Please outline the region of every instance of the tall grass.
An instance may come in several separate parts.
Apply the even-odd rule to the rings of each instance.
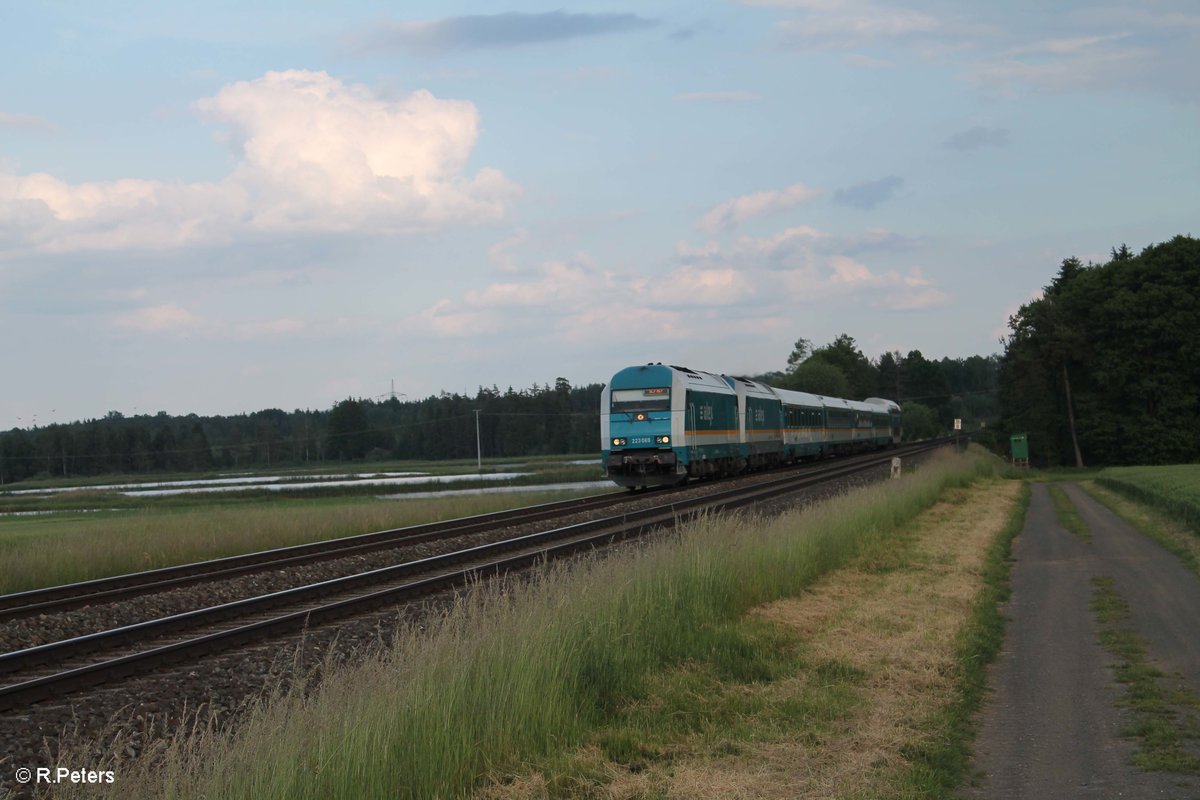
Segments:
[[[149,509],[123,512],[0,519],[0,594],[120,574],[142,570],[483,513],[585,494],[572,493],[460,496],[403,501],[381,501],[373,498],[317,501],[293,500],[248,504],[239,502],[178,510]]]
[[[1200,535],[1200,464],[1186,465],[1107,468],[1094,480],[1100,485],[1169,514]]]
[[[994,461],[974,454],[933,458],[912,475],[770,521],[748,518],[707,517],[667,540],[569,568],[557,566],[532,583],[480,590],[424,631],[410,630],[389,654],[364,665],[332,675],[310,696],[295,694],[257,712],[236,737],[209,737],[178,743],[165,763],[132,765],[122,769],[122,789],[126,797],[378,797],[419,798],[464,796],[486,772],[517,769],[523,761],[574,746],[624,702],[641,695],[646,677],[665,666],[690,660],[736,662],[752,644],[727,625],[755,605],[800,592],[817,577],[872,547],[885,546],[890,534],[934,502],[947,486],[962,486],[992,469]]]

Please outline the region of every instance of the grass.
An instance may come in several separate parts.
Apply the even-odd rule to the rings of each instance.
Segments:
[[[1196,716],[1200,706],[1200,696],[1183,686],[1169,686],[1167,676],[1148,662],[1145,640],[1134,631],[1127,603],[1116,589],[1111,577],[1092,578],[1093,594],[1092,609],[1101,625],[1100,640],[1107,651],[1118,659],[1115,669],[1117,680],[1126,687],[1122,702],[1134,712],[1135,722],[1124,733],[1137,741],[1138,747],[1132,762],[1144,770],[1188,774],[1200,774],[1200,757],[1189,751],[1189,743],[1200,740],[1200,719]]]
[[[1012,538],[1021,530],[1028,491],[1008,515],[981,520],[981,499],[1008,489],[993,484],[977,490],[949,490],[939,503],[878,548],[868,550],[800,596],[760,606],[728,628],[750,645],[732,670],[723,658],[690,661],[653,676],[645,694],[620,708],[611,721],[567,757],[550,758],[533,772],[498,779],[481,794],[494,798],[551,797],[885,797],[894,798],[947,797],[961,782],[968,764],[972,715],[983,697],[987,666],[999,648],[1005,626],[996,605],[1007,595],[1008,553]],[[1007,498],[991,497],[992,505],[1008,506]],[[965,534],[961,524],[982,529]]]
[[[586,494],[590,492],[496,495],[457,495],[445,498],[393,501],[358,497],[315,500],[274,497],[270,501],[212,500],[206,505],[181,508],[153,508],[125,511],[0,518],[0,594],[350,535],[484,513]]]
[[[121,772],[125,797],[460,797],[476,790],[487,775],[524,775],[524,765],[549,762],[586,747],[596,752],[596,769],[603,772],[611,756],[632,772],[637,766],[671,758],[671,742],[643,734],[642,712],[656,704],[675,711],[656,715],[678,731],[729,729],[765,712],[782,730],[801,718],[818,720],[807,735],[820,740],[844,713],[864,675],[845,658],[812,658],[794,637],[759,623],[743,624],[750,609],[802,593],[828,572],[871,554],[885,567],[893,537],[949,488],[960,487],[993,470],[993,461],[977,455],[936,459],[913,475],[772,521],[706,518],[675,537],[580,566],[553,568],[528,585],[475,592],[453,612],[401,637],[393,651],[360,667],[330,675],[315,694],[294,694],[258,711],[236,735],[211,735],[178,740],[160,762],[128,764]],[[801,661],[812,678],[811,689],[778,708],[737,696],[739,687],[775,684]],[[741,748],[737,740],[713,740],[716,751]],[[735,688],[710,708],[717,684]]]
[[[1200,577],[1200,537],[1186,527],[1173,515],[1130,499],[1095,482],[1085,482],[1080,485],[1096,499],[1132,525],[1181,559],[1185,566]]]
[[[1109,468],[1102,471],[1096,479],[1096,483],[1108,489],[1150,506],[1176,519],[1194,533],[1200,536],[1200,464],[1166,466]]]
[[[989,544],[984,556],[981,572],[983,586],[975,600],[967,623],[956,637],[955,654],[957,691],[954,699],[937,713],[929,740],[915,752],[914,765],[906,780],[907,795],[915,797],[950,797],[953,789],[963,783],[967,773],[975,727],[975,715],[982,706],[987,689],[988,666],[996,659],[1004,640],[1006,621],[1001,609],[1011,595],[1011,551],[1013,541],[1023,528],[1031,494],[1027,483],[1022,483],[1018,500],[999,534]]]
[[[1060,525],[1083,540],[1089,542],[1093,539],[1090,529],[1080,516],[1073,503],[1063,489],[1056,485],[1051,485],[1047,487],[1055,507],[1056,515]]]

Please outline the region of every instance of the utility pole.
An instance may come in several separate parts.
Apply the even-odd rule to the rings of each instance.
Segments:
[[[476,427],[477,449],[477,472],[481,474],[482,470],[481,461],[481,448],[480,425],[480,409],[475,409]]]

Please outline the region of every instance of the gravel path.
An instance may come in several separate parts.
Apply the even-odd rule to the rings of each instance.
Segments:
[[[988,680],[993,692],[985,704],[973,767],[984,778],[964,796],[986,800],[1026,798],[1195,798],[1200,796],[1200,783],[1194,777],[1142,772],[1129,763],[1136,745],[1120,735],[1132,718],[1116,704],[1125,689],[1115,682],[1111,666],[1114,659],[1099,644],[1097,623],[1091,608],[1093,578],[1109,576],[1129,604],[1139,633],[1150,641],[1149,660],[1167,670],[1185,670],[1194,689],[1200,690],[1197,615],[1200,611],[1200,582],[1177,559],[1114,515],[1073,484],[1066,490],[1093,534],[1090,543],[1060,527],[1046,485],[1033,483],[1031,502],[1024,529],[1014,545],[1013,589],[1005,644]]]

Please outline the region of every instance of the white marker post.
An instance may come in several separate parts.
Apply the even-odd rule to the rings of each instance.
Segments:
[[[891,478],[896,479],[900,477],[901,473],[901,457],[893,457],[891,463]]]

